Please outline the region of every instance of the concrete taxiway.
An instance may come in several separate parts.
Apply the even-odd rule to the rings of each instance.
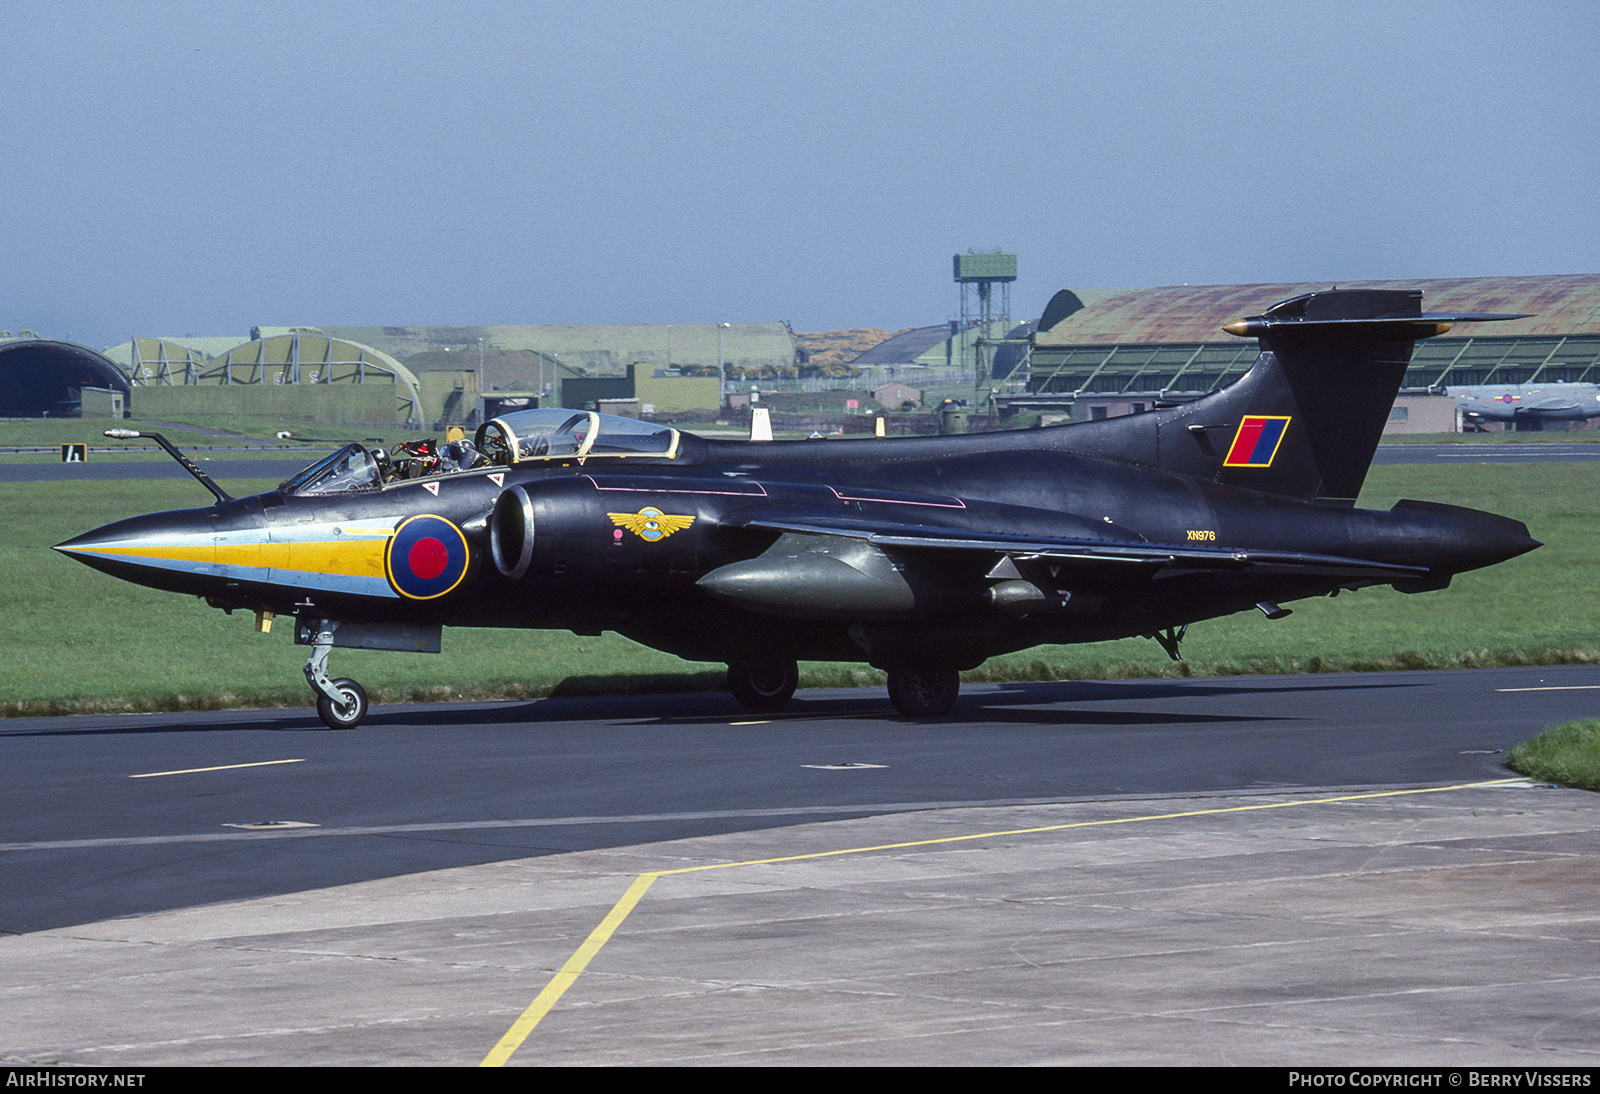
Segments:
[[[474,1065],[482,1062],[587,941],[592,958],[558,999],[499,1050],[506,1064],[1259,1064],[1597,1065],[1599,1004],[1600,797],[1491,778],[1462,788],[1359,788],[938,809],[504,861],[0,938],[4,980],[4,1061],[118,1066],[251,1064]],[[658,875],[632,905],[618,906],[645,875]],[[595,929],[625,911],[602,945]]]
[[[9,720],[0,726],[0,1061],[137,1068],[158,1065],[921,1064],[1596,1065],[1600,1002],[1600,795],[1530,785],[1504,769],[1500,751],[1548,726],[1590,715],[1600,683],[1591,667],[971,686],[949,720],[900,720],[876,689],[802,692],[789,712],[754,719],[717,694],[379,708],[358,733],[327,733],[307,710]]]

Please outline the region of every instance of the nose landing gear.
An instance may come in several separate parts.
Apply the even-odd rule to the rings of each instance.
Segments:
[[[336,621],[318,619],[302,624],[313,650],[303,671],[316,696],[316,706],[320,719],[329,729],[340,730],[356,729],[366,717],[368,710],[367,695],[360,684],[349,678],[330,679],[327,672],[329,656],[334,643],[334,633],[340,624]]]
[[[320,718],[329,729],[355,729],[364,719],[368,710],[368,701],[365,691],[359,683],[349,678],[339,678],[331,681],[332,687],[344,698],[337,702],[322,694],[317,694],[316,707]]]

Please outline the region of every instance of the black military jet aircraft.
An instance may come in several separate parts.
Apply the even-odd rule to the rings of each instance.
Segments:
[[[1261,342],[1259,360],[1236,384],[1193,401],[1127,417],[1026,431],[923,438],[769,442],[717,441],[634,420],[572,410],[517,411],[483,424],[471,444],[449,446],[396,477],[383,454],[352,443],[262,495],[233,499],[172,450],[217,497],[213,506],[119,520],[56,548],[121,579],[204,598],[213,607],[295,616],[320,717],[332,729],[359,725],[369,704],[359,683],[327,673],[333,646],[437,651],[443,625],[610,631],[690,660],[726,662],[732,695],[747,708],[779,709],[797,687],[796,660],[866,662],[887,671],[892,704],[907,717],[942,715],[956,701],[959,671],[1033,645],[1153,636],[1174,658],[1189,623],[1254,608],[1278,619],[1282,602],[1386,583],[1406,593],[1445,588],[1456,573],[1504,561],[1538,546],[1521,522],[1471,509],[1409,500],[1381,512],[1353,507],[1416,340],[1444,332],[1450,322],[1515,317],[1423,314],[1420,291],[1333,290],[1302,295],[1223,329]]]

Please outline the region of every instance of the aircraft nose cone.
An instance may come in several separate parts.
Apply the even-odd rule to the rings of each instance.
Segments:
[[[212,525],[206,510],[184,510],[130,518],[97,528],[56,545],[54,549],[103,572],[130,581],[176,591],[198,592],[194,577],[211,573],[215,549]]]

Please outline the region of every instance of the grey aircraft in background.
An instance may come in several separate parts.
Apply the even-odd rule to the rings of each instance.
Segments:
[[[1579,421],[1600,417],[1600,385],[1589,383],[1569,383],[1565,384],[1469,386],[1448,388],[1448,394],[1455,398],[1465,424],[1474,425],[1497,421],[1534,428],[1547,421]]]

